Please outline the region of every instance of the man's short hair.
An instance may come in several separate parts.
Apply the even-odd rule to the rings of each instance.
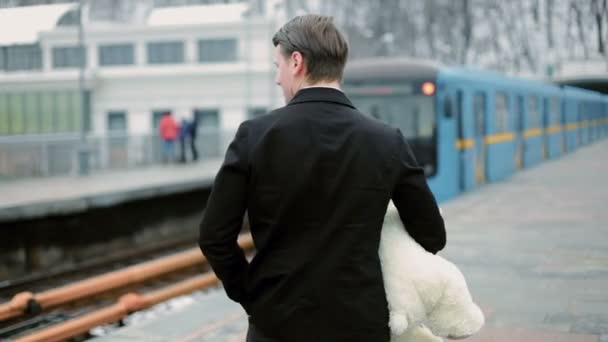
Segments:
[[[288,58],[293,52],[298,51],[303,55],[308,71],[308,78],[310,82],[342,80],[343,72],[348,56],[348,44],[343,36],[334,25],[332,17],[311,14],[295,17],[281,27],[275,34],[272,39],[274,46],[280,45],[282,54]]]

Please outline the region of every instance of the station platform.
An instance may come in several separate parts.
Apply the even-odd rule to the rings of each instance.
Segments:
[[[447,247],[440,254],[458,265],[465,276],[475,300],[485,312],[487,323],[481,332],[465,341],[583,341],[608,342],[608,185],[608,141],[604,140],[583,148],[574,153],[521,172],[501,184],[491,184],[441,204],[449,235]],[[220,288],[196,295],[190,305],[161,317],[119,329],[93,341],[188,341],[241,342],[245,340],[247,325],[245,313],[239,306],[227,299]]]
[[[30,219],[54,215],[62,215],[79,213],[95,208],[111,206],[125,202],[194,190],[202,188],[210,187],[222,161],[218,159],[214,159],[192,164],[175,164],[145,168],[106,172],[83,176],[59,177],[0,182],[0,222]]]

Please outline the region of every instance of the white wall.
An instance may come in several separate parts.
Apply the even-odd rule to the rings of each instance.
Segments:
[[[142,78],[107,78],[101,77],[102,81],[95,88],[93,112],[94,117],[105,117],[110,110],[125,110],[132,119],[129,122],[129,132],[133,134],[142,134],[150,132],[152,126],[151,119],[153,110],[170,109],[178,120],[184,117],[191,118],[194,109],[218,109],[220,113],[220,129],[235,129],[241,121],[246,120],[247,107],[255,107],[274,108],[276,90],[268,71],[252,73],[250,83],[252,87],[248,96],[245,85],[245,76],[243,72],[213,75],[202,73],[190,75],[160,76],[150,76]],[[106,119],[97,121],[94,130],[98,133],[105,133]]]
[[[248,22],[202,25],[153,27],[140,26],[124,27],[90,27],[84,32],[88,53],[88,74],[93,75],[92,121],[94,134],[106,134],[107,112],[113,110],[125,110],[128,115],[127,123],[130,134],[146,134],[152,132],[152,110],[171,109],[178,121],[183,117],[191,117],[194,108],[218,109],[220,113],[220,129],[235,129],[247,116],[247,107],[261,107],[272,109],[283,104],[281,94],[274,82],[274,69],[272,63],[274,24],[264,18],[255,18]],[[198,64],[198,40],[208,38],[238,38],[238,62],[211,64]],[[150,41],[162,41],[175,40],[184,42],[185,63],[177,65],[146,65],[146,43]],[[99,67],[97,59],[99,44],[134,43],[135,66]],[[46,51],[50,52],[54,45],[77,45],[77,31],[72,28],[58,28],[57,30],[40,34]],[[73,78],[77,82],[77,70],[52,70],[49,56],[45,60],[45,73],[32,73],[30,84],[42,83],[60,73],[65,78]]]

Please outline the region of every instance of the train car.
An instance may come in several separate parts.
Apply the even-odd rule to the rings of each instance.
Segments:
[[[573,150],[578,147],[586,145],[599,138],[598,130],[599,122],[597,121],[604,113],[604,96],[592,91],[573,87],[565,86],[563,89],[566,109],[568,117],[568,121],[566,125],[567,135],[567,146],[569,150]]]
[[[602,118],[601,118],[599,123],[601,128],[600,131],[600,137],[603,138],[608,137],[608,96],[604,96],[603,99],[603,107]]]
[[[378,58],[354,61],[348,64],[345,72],[344,89],[360,111],[401,129],[428,178],[429,185],[440,202],[489,182],[501,181],[520,169],[534,166],[546,159],[554,158],[600,137],[600,119],[606,115],[607,102],[601,94],[569,87],[564,88],[548,83],[507,77],[501,74],[464,67],[446,67],[427,61],[396,58]]]

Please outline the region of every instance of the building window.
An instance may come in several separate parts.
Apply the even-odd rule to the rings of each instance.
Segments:
[[[53,63],[53,68],[70,68],[79,67],[81,64],[86,65],[86,60],[84,50],[76,46],[71,47],[55,47],[52,49]]]
[[[80,93],[72,90],[60,90],[56,91],[46,91],[15,93],[6,93],[0,94],[0,135],[15,134],[63,133],[70,132],[77,132],[80,128],[81,122]],[[85,111],[89,111],[88,93],[85,93]]]
[[[23,98],[24,94],[20,93],[9,94],[9,111],[11,127],[11,134],[23,134],[25,131],[24,124],[24,102]]]
[[[18,45],[5,47],[5,62],[7,71],[32,70],[40,70],[42,67],[42,52],[40,47],[37,43],[32,45]]]
[[[6,71],[7,68],[6,63],[6,47],[0,46],[0,71]]]
[[[30,92],[25,94],[24,104],[25,104],[24,112],[26,132],[28,134],[35,134],[40,132],[40,114],[41,110],[40,105],[40,93]]]
[[[194,117],[198,124],[198,126],[204,129],[211,129],[215,130],[219,128],[219,110],[215,109],[194,109]]]
[[[167,109],[163,109],[161,110],[153,110],[152,113],[152,121],[151,121],[154,134],[155,133],[157,133],[160,126],[160,122],[163,116],[166,112],[172,112],[171,110]]]
[[[75,127],[74,121],[74,117],[76,116],[78,108],[74,108],[74,102],[72,97],[77,95],[75,93],[71,92],[62,91],[55,94],[55,108],[56,112],[55,119],[55,132],[68,132],[75,131],[80,127]]]
[[[184,62],[184,46],[183,42],[179,42],[151,42],[147,44],[147,59],[149,64],[176,64]]]
[[[220,157],[222,153],[221,142],[221,136],[219,130],[219,110],[215,109],[195,109],[193,112],[194,117],[197,122],[199,128],[198,131],[198,141],[200,142],[199,149],[203,158],[211,158]]]
[[[249,108],[248,111],[248,118],[253,118],[258,117],[264,115],[268,113],[267,109],[263,107],[256,107],[252,108]]]
[[[107,128],[108,132],[126,132],[127,130],[126,111],[110,111],[107,115]]]
[[[41,133],[50,133],[55,131],[54,123],[55,121],[55,94],[52,92],[44,92],[40,94],[41,110],[42,108],[41,117]]]
[[[486,93],[476,93],[474,97],[474,104],[473,102],[474,107],[475,133],[475,137],[485,136],[485,127],[486,105]]]
[[[10,117],[8,107],[8,94],[4,94],[0,93],[0,136],[10,134]]]
[[[535,96],[529,96],[528,99],[528,116],[529,128],[538,128],[540,125],[540,115],[538,106],[539,104],[538,98]]]
[[[99,53],[99,64],[102,66],[127,65],[131,65],[134,64],[134,48],[132,44],[122,44],[118,45],[108,45],[100,46],[98,51]]]
[[[199,40],[198,44],[199,62],[203,63],[212,62],[232,62],[237,60],[237,39],[214,39],[212,40]]]

